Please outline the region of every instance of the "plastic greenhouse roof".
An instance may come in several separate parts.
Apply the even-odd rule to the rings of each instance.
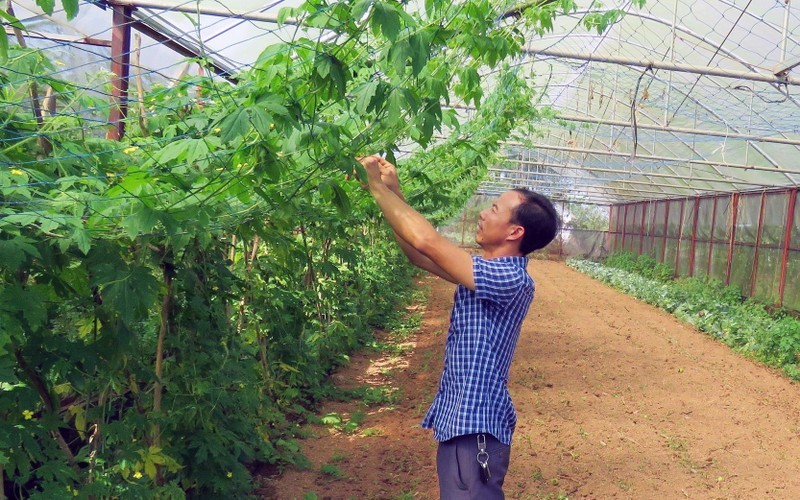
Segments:
[[[625,10],[625,16],[602,34],[587,31],[581,24],[593,0],[578,0],[585,8],[559,18],[554,30],[542,37],[531,33],[525,55],[513,64],[536,87],[540,105],[553,107],[557,120],[537,124],[527,140],[506,144],[504,161],[492,168],[480,191],[489,194],[523,184],[559,200],[603,204],[729,192],[794,187],[800,182],[800,95],[796,95],[800,79],[795,66],[800,64],[800,8],[790,0],[648,0],[643,8],[634,7],[631,1],[611,0],[604,5]],[[253,62],[267,44],[297,36],[297,26],[276,24],[279,8],[300,4],[299,0],[239,0],[230,3],[217,0],[94,0],[82,3],[78,17],[68,23],[60,13],[46,19],[32,0],[15,0],[16,15],[34,32],[48,32],[48,43],[111,39],[111,4],[134,6],[133,16],[144,32],[141,63],[154,77],[175,77],[187,68],[183,62],[187,53],[201,54],[214,60],[219,73],[235,74]],[[64,64],[71,71],[81,71],[81,66],[64,55]],[[52,35],[54,19],[61,38]],[[164,50],[165,43],[182,53]]]
[[[542,104],[553,106],[560,120],[541,128],[542,137],[531,137],[532,146],[510,145],[508,165],[491,172],[492,179],[482,186],[488,193],[520,180],[557,198],[604,204],[724,192],[760,190],[797,185],[800,178],[800,96],[796,96],[799,80],[794,65],[800,64],[800,9],[789,0],[648,0],[643,9],[632,7],[628,1],[617,4],[628,13],[603,35],[589,33],[579,25],[586,10],[562,18],[553,33],[541,38],[529,37],[529,51],[520,64],[540,93]]]

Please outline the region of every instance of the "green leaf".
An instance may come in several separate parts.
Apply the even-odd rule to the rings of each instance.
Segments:
[[[356,20],[360,20],[369,9],[372,4],[373,4],[374,0],[357,0],[353,5],[351,10],[351,14],[352,18]]]
[[[337,96],[341,98],[345,94],[347,78],[347,69],[343,62],[333,55],[325,53],[320,53],[315,60],[315,70],[324,82],[327,82],[335,91]]]
[[[8,60],[8,36],[5,32],[5,29],[0,35],[0,63],[6,63]]]
[[[88,231],[82,227],[77,227],[73,232],[71,239],[75,242],[81,252],[85,255],[87,255],[91,247],[91,242]]]
[[[402,40],[393,44],[389,50],[388,55],[389,62],[393,65],[394,71],[400,75],[404,74],[407,61],[412,55],[412,49],[408,40]]]
[[[20,213],[16,214],[13,214],[0,218],[0,225],[10,225],[18,227],[24,227],[29,225],[39,220],[39,216],[35,214],[25,213]]]
[[[201,159],[205,159],[208,155],[210,151],[209,147],[205,139],[188,139],[185,147],[186,155],[186,163],[192,164]]]
[[[272,116],[263,108],[254,106],[250,108],[251,115],[251,121],[255,129],[263,136],[267,135],[273,122]]]
[[[41,257],[36,247],[32,245],[33,240],[23,236],[17,236],[9,240],[0,240],[0,261],[3,267],[12,270],[16,270],[26,259],[26,255],[37,258]]]
[[[359,113],[363,114],[368,110],[371,102],[376,93],[380,82],[376,80],[371,80],[361,85],[354,90],[353,93],[355,97],[355,110]]]
[[[430,57],[430,41],[427,32],[421,31],[409,37],[410,56],[412,60],[412,74],[417,77],[425,67]]]
[[[61,0],[63,6],[68,20],[74,19],[78,12],[79,8],[79,4],[78,0]]]
[[[154,158],[160,163],[167,163],[181,158],[185,158],[185,154],[187,149],[187,142],[192,140],[179,140],[170,142],[159,151],[154,154]]]
[[[273,94],[268,94],[258,98],[256,101],[256,105],[262,107],[274,115],[285,116],[289,116],[289,111],[283,104],[281,97]]]
[[[371,23],[373,34],[377,35],[379,32],[391,42],[395,42],[400,30],[400,16],[394,6],[385,2],[378,2],[374,6]]]
[[[10,25],[14,28],[24,31],[26,30],[25,26],[15,17],[11,15],[7,12],[1,9],[0,10],[0,18],[2,18]]]
[[[145,317],[151,305],[157,301],[158,282],[149,269],[143,266],[128,264],[122,261],[104,263],[96,269],[96,275],[93,285],[98,286],[103,300],[102,307],[114,310],[127,325],[135,321]]]
[[[243,136],[249,131],[251,126],[248,108],[244,107],[239,107],[224,119],[222,121],[219,126],[222,130],[221,135],[221,139],[223,143],[229,143]]]
[[[46,14],[50,15],[53,13],[55,5],[55,0],[36,0],[36,4],[41,7]]]
[[[141,204],[139,210],[124,219],[122,223],[122,226],[128,236],[132,239],[141,234],[150,232],[157,223],[159,219],[159,213],[146,205]]]

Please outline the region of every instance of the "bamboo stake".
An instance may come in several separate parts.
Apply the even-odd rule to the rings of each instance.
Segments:
[[[137,32],[134,36],[134,47],[132,55],[132,60],[131,64],[136,68],[136,73],[135,80],[137,92],[137,97],[139,113],[138,120],[142,136],[147,137],[149,134],[147,126],[146,111],[144,100],[144,90],[142,76],[142,69],[140,63],[141,36]]]
[[[33,113],[36,120],[39,131],[43,128],[44,122],[40,102],[37,83],[34,79],[30,85],[30,90],[31,102],[33,109]],[[52,144],[45,136],[40,134],[37,139],[38,144],[42,148],[44,156],[49,156],[52,151]],[[23,48],[27,48],[27,44],[21,30],[15,26],[12,27],[19,46]],[[10,16],[14,16],[12,1],[8,0],[7,12]]]
[[[157,417],[161,410],[163,386],[161,381],[163,372],[164,342],[170,326],[171,307],[173,295],[173,285],[174,267],[172,263],[166,260],[169,256],[169,252],[165,252],[165,258],[162,262],[164,282],[166,286],[166,290],[162,301],[161,314],[161,321],[157,343],[155,367],[155,380],[153,400],[153,412]],[[160,426],[156,421],[152,428],[152,445],[156,447],[160,448]]]

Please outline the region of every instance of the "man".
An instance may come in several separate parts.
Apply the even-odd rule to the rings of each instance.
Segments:
[[[425,218],[405,203],[394,166],[383,158],[372,156],[360,159],[367,173],[368,189],[394,232],[396,241],[412,263],[457,285],[445,353],[445,361],[439,389],[422,425],[434,429],[434,437],[439,443],[436,460],[441,499],[503,499],[502,486],[509,462],[511,439],[516,421],[516,414],[507,389],[509,369],[521,325],[534,295],[534,282],[526,271],[528,253],[546,246],[558,233],[560,222],[554,207],[546,197],[523,189],[508,190],[495,200],[491,207],[480,213],[476,236],[483,255],[475,257],[440,235]]]

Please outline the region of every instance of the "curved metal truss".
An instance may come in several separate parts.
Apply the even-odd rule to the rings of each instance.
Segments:
[[[788,0],[648,0],[643,9],[634,8],[629,1],[616,4],[627,13],[621,20],[601,35],[587,33],[579,24],[589,10],[580,10],[562,19],[552,34],[542,38],[530,37],[525,57],[518,62],[520,70],[530,75],[542,103],[555,109],[556,119],[537,128],[537,137],[524,144],[507,144],[505,164],[493,169],[481,189],[488,194],[522,183],[558,199],[606,205],[635,201],[796,186],[800,180],[800,99],[797,95],[800,79],[793,71],[800,61],[800,9]]]

